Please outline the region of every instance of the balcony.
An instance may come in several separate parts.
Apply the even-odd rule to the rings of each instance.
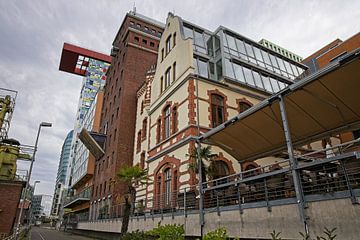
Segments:
[[[64,202],[64,208],[73,208],[82,204],[90,201],[91,193],[91,189],[92,188],[88,187],[78,194],[77,194],[73,196],[67,197]]]

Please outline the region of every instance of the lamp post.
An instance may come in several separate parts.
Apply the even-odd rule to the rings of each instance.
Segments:
[[[35,157],[37,150],[38,143],[41,129],[41,127],[51,127],[52,125],[51,123],[45,122],[41,122],[39,125],[39,126],[35,143],[35,146],[33,155],[31,159],[31,162],[29,172],[26,183],[25,188],[23,192],[26,192],[29,186],[29,182],[30,182],[33,165],[34,161],[35,161]],[[20,210],[18,218],[18,221],[15,234],[15,239],[18,239],[20,229],[23,207],[21,207]],[[24,198],[26,197],[23,194]]]

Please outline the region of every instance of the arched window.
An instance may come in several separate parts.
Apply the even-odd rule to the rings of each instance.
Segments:
[[[172,191],[171,187],[172,183],[171,168],[167,168],[164,172],[164,201],[165,205],[170,205],[171,201],[171,189]]]
[[[218,160],[216,161],[211,162],[211,166],[212,176],[213,174],[212,178],[215,179],[213,180],[225,177],[229,175],[229,168],[227,164],[224,161]],[[228,180],[226,179],[222,179],[218,181],[215,181],[216,186],[217,185],[225,183]]]
[[[239,113],[241,113],[252,107],[249,103],[243,102],[239,102]]]
[[[170,110],[170,106],[167,106],[164,110],[163,114],[164,118],[164,139],[167,139],[170,135],[170,126],[171,128],[170,121],[170,114],[171,114]]]
[[[224,110],[224,98],[221,96],[216,94],[212,94],[211,97],[211,105],[212,123],[212,127],[215,127],[221,124],[225,121]]]
[[[256,168],[259,168],[259,165],[254,162],[250,162],[252,163],[247,164],[243,171],[244,171],[243,176],[245,178],[253,176],[258,175],[258,174],[260,170]]]

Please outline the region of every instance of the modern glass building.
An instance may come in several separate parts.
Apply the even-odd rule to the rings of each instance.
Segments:
[[[71,151],[71,147],[73,136],[73,130],[71,130],[67,135],[64,141],[61,152],[60,158],[57,175],[54,192],[52,205],[51,212],[52,215],[57,216],[59,212],[59,208],[61,203],[61,197],[64,184],[65,184],[67,172],[68,170]]]
[[[85,124],[84,120],[86,115],[91,107],[94,100],[99,90],[103,88],[105,84],[106,78],[106,74],[107,70],[110,65],[109,63],[103,61],[97,60],[87,57],[79,56],[76,68],[85,70],[82,87],[80,93],[78,109],[77,115],[74,128],[74,136],[72,140],[71,153],[71,168],[68,173],[68,180],[66,185],[70,188],[76,180],[73,179],[75,174],[78,179],[78,173],[74,174],[74,166],[77,170],[79,162],[79,157],[78,148],[81,148],[82,145],[78,139],[78,135]],[[85,164],[82,168],[86,169]],[[82,154],[84,151],[80,149]],[[87,157],[84,154],[83,157]]]
[[[81,141],[77,141],[76,151],[74,155],[74,157],[72,169],[72,185],[76,184],[85,174],[87,174],[88,165],[88,161],[90,152],[89,151]],[[81,129],[84,128],[88,131],[91,132],[93,129],[94,120],[95,112],[97,104],[97,98],[95,98],[91,103],[90,107],[88,109],[83,117],[82,122]]]
[[[279,91],[284,88],[302,75],[307,68],[305,65],[299,63],[265,47],[260,44],[226,28],[221,26],[213,33],[185,21],[183,23],[183,29],[185,37],[193,39],[194,59],[194,66],[198,75],[214,80],[220,81],[224,78],[235,83],[239,83],[242,85],[257,89],[271,94]]]
[[[61,152],[60,158],[57,175],[56,184],[60,183],[64,184],[65,182],[66,174],[69,163],[70,156],[71,144],[73,136],[73,130],[71,130],[67,135],[64,141]]]
[[[43,216],[48,217],[50,216],[52,203],[52,196],[50,195],[34,195],[32,201],[32,217],[33,215],[34,219],[38,219]]]

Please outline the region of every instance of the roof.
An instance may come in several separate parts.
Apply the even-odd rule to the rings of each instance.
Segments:
[[[111,63],[112,58],[111,56],[94,51],[77,46],[68,43],[64,43],[63,47],[60,61],[59,70],[83,76],[85,76],[86,70],[88,63],[88,58],[102,61],[107,63]],[[81,67],[79,69],[79,63],[81,63]]]
[[[310,142],[318,140],[330,135],[346,131],[351,131],[360,128],[360,103],[358,93],[360,86],[360,49],[349,54],[345,57],[314,74],[307,77],[295,83],[221,125],[200,136],[199,141],[220,146],[239,161],[249,161],[280,152],[287,149],[280,110],[280,98],[284,99],[288,122],[294,147],[298,147]]]

